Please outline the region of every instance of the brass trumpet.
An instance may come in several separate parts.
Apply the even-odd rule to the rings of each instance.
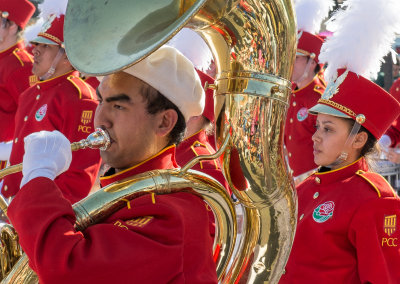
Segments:
[[[98,127],[95,132],[91,133],[87,138],[80,141],[71,143],[71,150],[74,151],[87,148],[95,149],[99,149],[103,151],[108,149],[110,145],[110,139],[108,133],[104,130]],[[22,163],[15,165],[6,168],[0,171],[0,179],[8,175],[22,171]]]

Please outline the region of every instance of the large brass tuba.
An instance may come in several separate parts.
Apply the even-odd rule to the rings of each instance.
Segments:
[[[164,44],[183,27],[192,28],[205,39],[213,53],[218,73],[214,86],[215,92],[215,105],[217,144],[223,153],[221,159],[225,175],[244,212],[244,227],[236,254],[231,258],[236,232],[234,205],[218,183],[205,175],[192,171],[154,171],[110,186],[74,205],[78,220],[77,227],[83,229],[119,208],[120,198],[131,199],[146,192],[167,193],[190,184],[196,194],[201,194],[212,207],[218,224],[215,243],[222,247],[217,268],[220,281],[224,283],[277,283],[284,270],[295,232],[297,210],[296,199],[284,160],[282,148],[284,123],[290,92],[290,79],[296,44],[296,26],[291,0],[135,0],[69,0],[65,22],[64,35],[67,55],[75,68],[87,74],[103,75],[122,70],[140,60]],[[29,272],[25,256],[15,267],[4,283],[28,283],[34,279],[30,276],[17,278]]]

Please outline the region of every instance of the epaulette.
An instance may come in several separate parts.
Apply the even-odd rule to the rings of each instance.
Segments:
[[[191,150],[195,153],[196,157],[202,155],[210,155],[212,154],[210,150],[207,146],[207,145],[202,143],[198,141],[196,141],[190,146]],[[218,166],[215,160],[211,160],[213,161],[201,161],[200,164],[201,169],[203,169],[203,162],[213,163],[214,164],[216,169],[218,169]]]
[[[31,55],[25,50],[22,50],[18,48],[15,48],[12,53],[17,58],[21,65],[22,66],[26,65],[25,64],[24,61],[28,60],[32,62],[33,64],[33,59]]]
[[[91,87],[85,82],[80,78],[72,75],[71,75],[67,77],[67,80],[72,83],[74,87],[78,90],[79,94],[79,99],[82,99],[82,92],[83,92],[87,91],[90,95],[91,99],[94,99],[95,98],[94,93]]]
[[[360,170],[356,172],[356,174],[365,180],[376,192],[379,198],[386,197],[396,197],[397,195],[395,191],[394,191],[392,187],[385,178],[377,173],[369,172],[365,172],[361,170]]]

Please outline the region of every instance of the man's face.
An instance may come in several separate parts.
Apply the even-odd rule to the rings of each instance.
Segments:
[[[104,161],[111,166],[117,169],[125,169],[133,166],[147,159],[158,152],[156,142],[156,135],[155,131],[158,126],[157,114],[153,115],[147,112],[147,101],[142,97],[141,93],[144,83],[140,80],[123,72],[105,76],[97,90],[98,94],[99,104],[96,110],[95,121],[95,126],[104,128],[109,134],[111,139],[111,145],[109,149],[105,151],[101,151],[101,156]]]
[[[51,45],[39,43],[40,44],[35,45],[35,46],[32,51],[34,56],[34,61],[32,71],[33,74],[39,77],[41,77],[47,73],[47,72],[50,68],[60,48],[58,45]]]
[[[305,72],[308,61],[308,56],[296,55],[295,63],[294,64],[293,71],[291,79],[292,82],[298,83],[298,82],[301,78]]]

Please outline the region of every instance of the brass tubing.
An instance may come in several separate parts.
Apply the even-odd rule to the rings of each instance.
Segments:
[[[87,148],[88,147],[94,149],[107,150],[110,145],[110,139],[108,133],[102,129],[98,128],[95,132],[91,133],[87,138],[80,141],[71,143],[71,150],[74,151]],[[6,168],[0,171],[0,179],[8,175],[20,172],[22,171],[22,163],[15,165]],[[0,202],[0,209],[3,209],[1,205],[1,199]]]

